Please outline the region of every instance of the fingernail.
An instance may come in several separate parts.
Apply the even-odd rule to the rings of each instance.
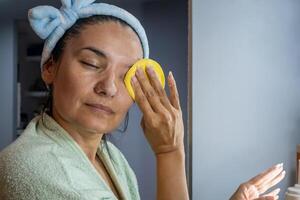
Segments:
[[[146,68],[150,75],[154,75],[154,73],[155,73],[153,68],[151,66],[147,66]]]
[[[284,176],[286,173],[286,171],[285,170],[280,173]]]
[[[274,190],[274,194],[276,194],[276,195],[280,192],[280,188],[278,188]]]
[[[137,80],[136,76],[132,76],[131,81],[132,83],[136,83],[137,81]]]
[[[281,190],[278,188],[278,190],[277,194],[279,194]]]
[[[169,79],[173,81],[174,82],[175,82],[174,77],[172,71],[169,71],[169,76],[168,74]]]
[[[283,167],[283,163],[280,163],[276,165],[276,168],[280,168]]]
[[[136,71],[136,74],[139,75],[142,73],[142,70],[139,66]]]

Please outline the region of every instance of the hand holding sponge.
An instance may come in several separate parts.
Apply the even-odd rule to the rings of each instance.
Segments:
[[[138,61],[128,70],[128,71],[125,76],[124,81],[126,87],[131,97],[135,100],[135,96],[134,91],[131,84],[131,79],[135,74],[136,70],[139,68],[143,69],[143,70],[147,77],[149,77],[148,76],[145,70],[146,70],[146,66],[152,67],[153,69],[156,73],[158,78],[161,83],[162,87],[165,88],[165,78],[164,73],[159,63],[151,59],[142,59]]]

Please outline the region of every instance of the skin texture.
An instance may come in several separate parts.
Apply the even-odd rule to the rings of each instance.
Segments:
[[[124,118],[128,110],[133,103],[125,87],[123,80],[125,74],[129,67],[142,57],[142,49],[138,37],[129,27],[125,27],[118,23],[112,22],[86,26],[79,36],[68,40],[62,55],[58,62],[48,62],[43,71],[42,77],[46,83],[53,86],[53,116],[54,118],[84,149],[90,159],[93,160],[96,152],[97,147],[104,133],[108,133],[117,128]],[[108,113],[95,108],[89,104],[101,104],[110,107],[114,113]],[[99,54],[93,50],[101,51],[104,55]]]
[[[101,162],[101,160],[96,156],[96,152],[103,134],[108,133],[117,128],[122,121],[133,102],[126,89],[123,80],[128,68],[135,63],[138,59],[142,58],[142,49],[137,35],[129,28],[115,22],[108,22],[86,26],[76,38],[70,38],[67,42],[62,55],[58,62],[51,60],[45,65],[42,74],[43,80],[49,85],[53,85],[53,111],[52,116],[74,139],[78,143],[104,180],[108,183],[115,194],[118,198],[118,194],[108,173]],[[94,104],[101,104],[111,108],[112,112],[107,112],[96,108]]]
[[[270,168],[264,172],[254,177],[248,181],[240,185],[236,192],[233,195],[230,199],[231,200],[275,200],[280,199],[278,195],[280,191],[280,189],[276,189],[266,194],[264,194],[267,190],[279,183],[285,176],[285,172],[283,169],[283,164],[279,164]]]
[[[189,199],[185,171],[184,136],[184,129],[178,91],[177,89],[175,80],[171,72],[169,73],[168,80],[168,84],[170,91],[169,98],[160,83],[158,78],[151,67],[147,67],[146,70],[149,76],[149,81],[146,77],[142,70],[138,69],[135,76],[132,77],[132,82],[136,97],[136,101],[143,114],[141,125],[145,135],[151,146],[156,157],[157,173],[157,199],[162,200],[166,199],[181,200]]]
[[[45,83],[53,87],[53,117],[70,135],[80,146],[101,176],[109,185],[114,193],[118,198],[118,193],[109,175],[96,154],[97,149],[103,135],[109,133],[120,125],[133,102],[126,89],[123,80],[128,69],[138,60],[142,58],[142,48],[138,37],[132,29],[114,21],[85,26],[77,37],[69,39],[60,58],[56,63],[52,58],[43,66],[42,77]],[[171,93],[168,97],[149,65],[146,70],[149,76],[149,80],[138,69],[131,82],[136,95],[136,102],[142,113],[141,125],[145,135],[155,155],[157,168],[157,199],[165,199],[180,200],[189,199],[187,187],[185,170],[184,131],[181,107],[175,80],[171,72],[166,80]],[[249,200],[244,198],[245,190],[240,187],[231,200]],[[109,107],[112,111],[107,111],[97,108],[96,103]],[[264,179],[261,177],[256,180]]]

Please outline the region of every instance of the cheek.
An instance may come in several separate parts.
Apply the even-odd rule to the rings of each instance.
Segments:
[[[118,97],[119,101],[118,102],[122,110],[126,111],[127,113],[127,110],[131,107],[134,102],[132,98],[130,96],[126,88],[124,83],[123,82],[119,88],[119,99]]]
[[[114,104],[112,105],[118,110],[114,118],[114,124],[115,124],[119,125],[125,117],[130,108],[133,104],[134,102],[127,91],[124,84],[124,86],[122,86],[118,87],[118,92],[117,96],[115,96]]]
[[[54,82],[54,93],[56,101],[56,105],[60,107],[59,109],[72,111],[73,109],[71,108],[78,108],[80,105],[80,101],[79,101],[81,96],[84,95],[87,90],[87,89],[84,88],[84,80],[79,77],[76,73],[77,72],[73,71],[62,70],[58,75],[55,81]]]
[[[123,90],[119,92],[119,96],[115,102],[115,106],[116,104],[118,107],[118,113],[115,117],[115,119],[114,123],[118,125],[117,126],[119,126],[125,118],[126,115],[130,108],[133,104],[134,102],[127,92],[126,87],[124,91],[124,88]],[[116,128],[118,127],[114,127]]]

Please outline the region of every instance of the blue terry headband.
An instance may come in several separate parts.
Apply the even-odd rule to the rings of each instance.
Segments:
[[[116,6],[104,3],[92,3],[96,0],[61,0],[62,6],[59,10],[51,6],[38,6],[33,8],[28,11],[28,16],[31,26],[35,32],[40,38],[45,39],[41,62],[41,67],[50,57],[51,53],[59,39],[64,35],[65,31],[71,27],[75,23],[77,19],[82,18],[86,18],[95,15],[101,15],[112,16],[120,19],[124,21],[130,25],[137,34],[140,40],[142,45],[144,58],[149,58],[149,47],[147,37],[145,31],[143,27],[138,20],[131,14],[127,11],[123,9]]]

